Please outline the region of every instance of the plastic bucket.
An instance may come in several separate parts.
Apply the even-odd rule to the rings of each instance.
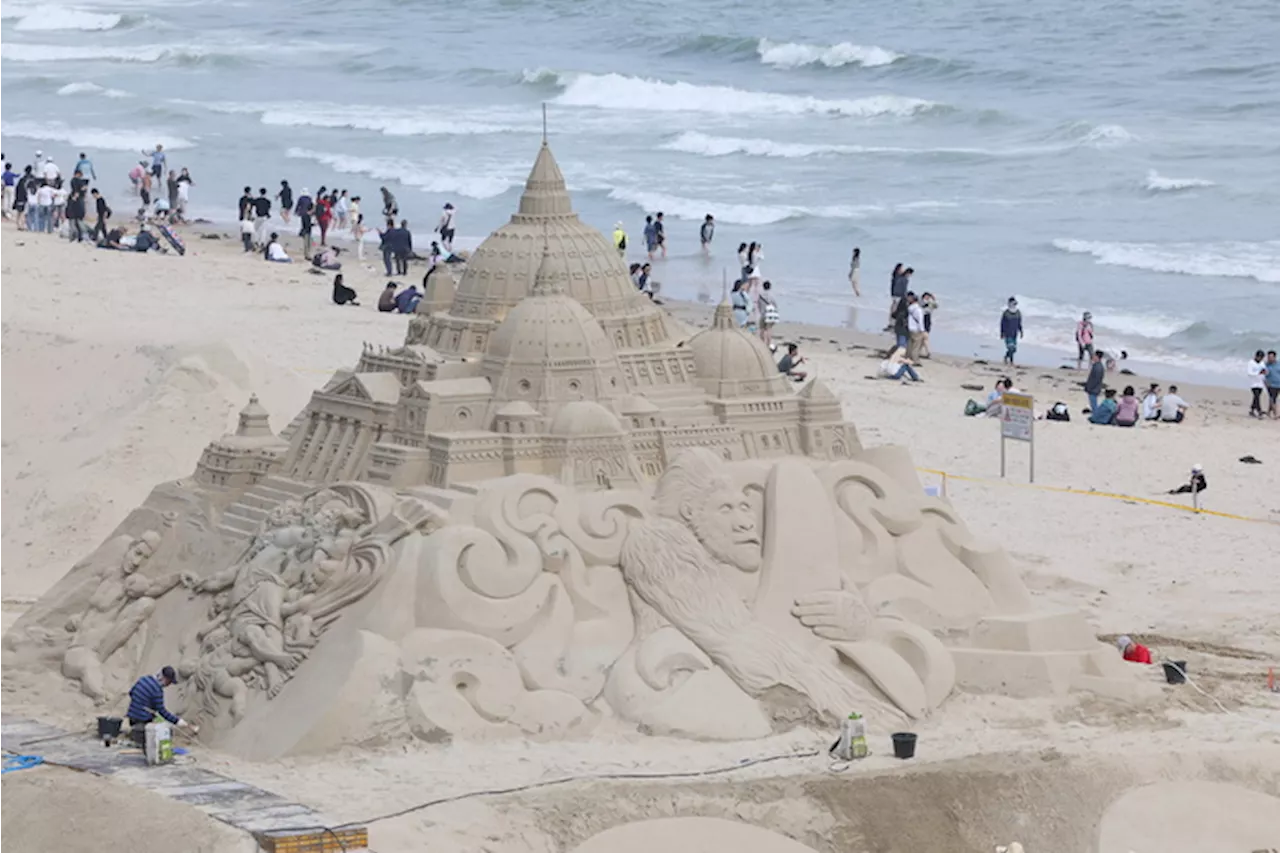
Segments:
[[[1162,664],[1167,683],[1172,685],[1185,683],[1186,661],[1171,661]]]
[[[891,735],[895,757],[902,759],[910,759],[914,757],[917,740],[917,735],[914,733],[895,733]]]
[[[121,731],[123,722],[122,718],[107,716],[99,716],[97,719],[97,729],[99,738],[108,738],[113,739],[119,736]]]

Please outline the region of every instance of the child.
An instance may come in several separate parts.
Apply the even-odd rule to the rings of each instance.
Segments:
[[[252,207],[247,207],[240,223],[240,228],[242,241],[244,252],[248,253],[253,251],[253,240],[255,225],[252,215]]]

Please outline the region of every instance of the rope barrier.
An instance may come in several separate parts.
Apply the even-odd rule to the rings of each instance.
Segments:
[[[1088,496],[1093,496],[1140,503],[1202,515],[1206,515],[1236,520],[1280,526],[1280,520],[1244,516],[1180,504],[1168,501],[1158,500],[1117,493],[1033,484],[1028,484],[954,474],[936,469],[920,467],[918,471],[943,477],[943,494],[945,495],[945,484],[948,479],[984,484]]]

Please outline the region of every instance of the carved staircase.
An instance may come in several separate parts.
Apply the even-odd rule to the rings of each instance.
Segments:
[[[316,487],[279,477],[267,477],[250,488],[234,503],[224,511],[218,527],[222,533],[234,539],[247,540],[253,536],[272,509],[285,502],[299,497]]]

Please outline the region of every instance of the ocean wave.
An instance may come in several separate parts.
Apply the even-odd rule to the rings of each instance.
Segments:
[[[795,159],[826,155],[886,154],[927,156],[954,155],[984,157],[1009,156],[1022,152],[1014,151],[1002,152],[976,148],[942,147],[921,149],[891,146],[864,146],[854,145],[780,142],[767,139],[714,136],[695,131],[686,131],[663,144],[662,149],[710,157],[721,157],[736,154],[764,157]]]
[[[160,45],[139,45],[131,47],[119,46],[26,44],[3,44],[2,59],[18,62],[43,62],[98,61],[128,63],[150,63],[173,62],[192,65],[208,63],[226,65],[239,61],[253,49],[211,48],[196,46]]]
[[[1257,242],[1228,241],[1207,243],[1176,242],[1170,243],[1107,242],[1067,239],[1054,239],[1051,245],[1064,252],[1092,255],[1100,264],[1122,266],[1151,271],[1213,277],[1248,278],[1267,283],[1280,283],[1280,240]]]
[[[749,114],[753,115],[770,114],[788,115],[825,114],[858,117],[909,116],[941,108],[939,104],[921,99],[895,95],[879,95],[850,100],[828,100],[807,96],[751,91],[725,86],[672,82],[617,74],[560,73],[555,76],[563,92],[553,100],[560,105],[658,112],[700,112],[722,115]]]
[[[64,85],[57,90],[57,94],[61,96],[70,96],[83,94],[96,95],[112,98],[122,98],[133,97],[130,93],[119,89],[107,88],[95,83],[86,81],[82,82],[75,82]]]
[[[844,42],[829,46],[821,46],[796,43],[776,43],[762,38],[758,43],[756,49],[761,61],[765,64],[780,68],[790,69],[819,64],[828,68],[838,68],[851,65],[870,68],[889,65],[903,58],[903,55],[877,46],[865,46]]]
[[[1092,312],[1095,329],[1100,338],[1106,338],[1109,334],[1140,337],[1152,341],[1169,339],[1186,332],[1198,324],[1194,319],[1172,316],[1158,312],[1136,313],[1103,305],[1085,306],[1019,295],[1019,308],[1027,319],[1061,321],[1061,328],[1068,330],[1074,335],[1075,324],[1086,310]]]
[[[87,31],[104,31],[116,28],[125,20],[122,14],[92,12],[84,10],[45,4],[34,7],[17,16],[18,20],[13,29],[20,31],[60,31],[64,30]]]
[[[1163,192],[1178,191],[1195,188],[1211,187],[1215,185],[1213,181],[1199,178],[1179,178],[1163,176],[1153,169],[1148,171],[1144,185],[1145,189],[1154,192]]]
[[[512,171],[505,174],[469,175],[396,158],[365,158],[298,148],[291,148],[286,151],[286,157],[314,161],[341,173],[363,175],[381,180],[392,181],[430,193],[459,195],[475,199],[486,199],[499,196],[522,183]]]
[[[647,211],[663,211],[668,217],[699,222],[710,212],[718,222],[741,225],[760,226],[786,221],[811,217],[816,218],[858,220],[885,212],[886,208],[880,205],[837,205],[810,207],[790,205],[748,204],[726,203],[619,187],[608,191],[609,198],[631,204]]]
[[[1074,145],[1103,149],[1119,147],[1135,141],[1138,137],[1119,124],[1108,124],[1096,125],[1087,121],[1075,121],[1060,126],[1047,136],[1048,141],[1064,141]]]
[[[45,124],[17,121],[0,123],[0,134],[52,141],[89,148],[137,152],[153,148],[158,142],[168,150],[185,149],[195,147],[196,143],[187,139],[149,130],[113,130],[88,127],[70,127],[57,121]]]
[[[473,135],[519,132],[527,132],[529,128],[460,119],[449,114],[428,109],[413,109],[367,106],[357,106],[312,102],[272,103],[209,102],[184,102],[220,113],[258,115],[262,124],[271,126],[336,128],[373,131],[389,136]]]

